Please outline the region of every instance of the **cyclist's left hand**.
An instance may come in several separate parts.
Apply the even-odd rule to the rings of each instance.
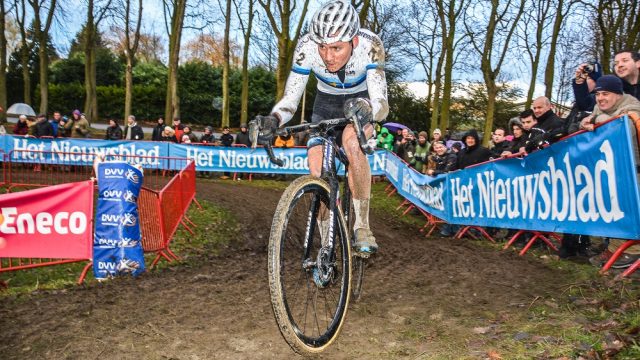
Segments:
[[[344,113],[346,118],[350,118],[356,116],[361,123],[366,123],[372,121],[372,108],[371,104],[369,100],[365,98],[353,98],[346,101],[344,105]]]

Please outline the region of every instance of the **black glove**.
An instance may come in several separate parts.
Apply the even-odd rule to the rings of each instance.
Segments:
[[[356,116],[359,121],[364,124],[372,121],[372,108],[371,104],[369,100],[365,98],[353,98],[347,100],[344,105],[344,113],[346,118],[350,118]]]
[[[259,115],[253,120],[249,124],[250,134],[250,138],[256,138],[258,144],[262,145],[271,144],[274,137],[276,131],[279,126],[279,119],[272,115],[263,116]],[[257,131],[257,134],[251,134],[255,131]]]

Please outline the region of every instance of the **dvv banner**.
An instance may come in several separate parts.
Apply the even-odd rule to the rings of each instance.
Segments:
[[[57,185],[44,188],[0,195],[0,258],[44,258],[67,259],[91,259],[91,243],[93,208],[93,180]]]
[[[94,253],[94,259],[93,263],[95,278],[102,279],[122,274],[130,273],[136,276],[145,270],[144,260],[140,229],[137,201],[143,181],[143,174],[139,169],[125,162],[102,162],[97,165],[98,185],[98,201],[96,213],[96,223],[93,247]]]

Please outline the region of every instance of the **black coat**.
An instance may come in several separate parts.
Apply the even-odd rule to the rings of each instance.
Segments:
[[[476,130],[471,130],[463,136],[462,140],[466,145],[465,139],[469,136],[473,137],[476,141],[475,145],[471,147],[467,147],[461,150],[458,155],[458,159],[457,164],[459,169],[463,169],[469,166],[480,163],[490,160],[491,152],[485,147],[480,144],[479,136]]]
[[[633,95],[636,99],[640,100],[640,82],[634,85],[632,85],[625,80],[621,79],[623,83],[623,90],[625,94]]]
[[[505,140],[500,143],[493,145],[495,146],[490,149],[491,154],[491,158],[492,158],[496,159],[501,157],[501,154],[505,151],[510,151],[511,147],[510,142]]]
[[[247,132],[240,132],[236,134],[235,144],[237,144],[244,145],[248,147],[251,147],[251,142],[249,138],[249,133]]]
[[[545,134],[543,139],[539,139],[545,141],[549,143],[553,143],[561,138],[566,135],[566,125],[563,119],[557,116],[552,110],[549,110],[546,112],[537,119],[537,123],[536,128],[543,130]]]
[[[232,135],[230,134],[223,134],[220,139],[222,144],[222,146],[229,147],[231,147],[233,144],[234,139]]]
[[[433,173],[433,176],[457,170],[457,155],[453,151],[449,150],[442,156],[432,155],[431,158],[434,162],[436,166]]]
[[[35,124],[33,126],[32,135],[38,138],[45,136],[49,136],[53,137],[54,135],[53,128],[51,124],[46,120],[42,121],[39,121]]]
[[[135,124],[134,126],[130,127],[131,126],[126,126],[124,132],[124,139],[127,139],[127,135],[129,131],[131,134],[130,140],[144,140],[144,133],[142,129],[139,125]]]
[[[153,128],[152,137],[152,141],[162,141],[162,132],[163,132],[166,125],[162,124],[163,125],[159,124]]]
[[[119,125],[114,126],[116,127],[110,127],[112,126],[107,127],[106,133],[105,136],[105,140],[121,140],[123,136],[122,130]]]

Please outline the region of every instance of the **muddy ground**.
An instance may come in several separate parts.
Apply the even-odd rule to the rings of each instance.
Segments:
[[[20,358],[205,359],[287,359],[295,356],[280,335],[270,307],[266,269],[266,248],[271,218],[281,191],[220,183],[198,183],[198,197],[216,203],[234,213],[244,226],[244,232],[220,255],[211,257],[201,265],[183,265],[153,272],[136,280],[125,279],[55,292],[43,292],[36,295],[0,298],[0,359]],[[367,270],[363,298],[357,303],[352,303],[340,338],[322,357],[331,359],[374,358],[440,358],[444,354],[470,358],[484,358],[489,350],[476,328],[486,328],[515,317],[526,316],[527,309],[532,303],[558,297],[565,284],[562,270],[554,269],[533,256],[518,257],[514,252],[499,252],[469,240],[425,238],[417,230],[374,210],[371,223],[381,248]]]

